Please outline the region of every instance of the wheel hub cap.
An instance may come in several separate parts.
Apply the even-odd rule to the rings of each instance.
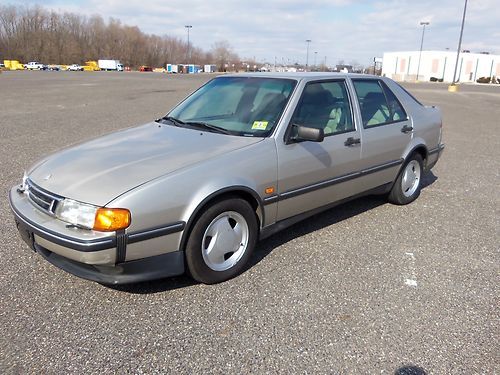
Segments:
[[[247,222],[242,215],[233,211],[221,213],[215,218],[214,218],[207,228],[203,237],[202,246],[202,252],[203,258],[207,266],[213,270],[218,271],[224,271],[234,266],[241,258],[245,253],[248,243],[249,231]]]
[[[417,189],[419,185],[420,181],[421,171],[420,164],[415,160],[411,160],[405,168],[401,184],[403,194],[407,197],[409,197],[413,195]]]

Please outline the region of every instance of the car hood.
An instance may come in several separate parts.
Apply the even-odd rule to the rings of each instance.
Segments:
[[[243,137],[220,134],[153,123],[110,134],[64,150],[50,156],[32,169],[29,173],[29,178],[37,185],[48,191],[61,196],[100,206],[104,206],[118,196],[140,185],[158,177],[222,154],[259,142],[262,138]]]

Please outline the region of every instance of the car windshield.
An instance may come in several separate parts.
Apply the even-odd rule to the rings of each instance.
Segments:
[[[220,77],[212,80],[202,87],[171,111],[166,118],[178,120],[175,125],[198,126],[214,131],[222,129],[228,134],[244,136],[251,136],[264,137],[270,134],[276,125],[296,84],[296,80],[256,77]]]

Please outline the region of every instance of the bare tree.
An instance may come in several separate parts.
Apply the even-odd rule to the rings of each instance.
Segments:
[[[10,6],[0,6],[0,59],[14,59],[22,61],[38,60],[47,63],[70,64],[106,58],[119,59],[126,65],[137,67],[141,65],[163,66],[167,63],[184,63],[187,43],[179,38],[166,35],[162,36],[145,34],[136,26],[123,25],[120,20],[111,17],[107,23],[98,14],[88,17],[73,13],[50,11],[40,6]],[[214,44],[211,50],[207,52],[195,46],[191,47],[192,62],[196,64],[217,64],[220,70],[225,70],[227,63],[231,69],[234,63],[237,68],[241,61],[227,41],[219,41]]]
[[[213,43],[215,44],[212,47],[211,52],[218,67],[218,71],[226,71],[227,67],[230,62],[230,58],[233,54],[231,46],[227,40],[224,40]]]

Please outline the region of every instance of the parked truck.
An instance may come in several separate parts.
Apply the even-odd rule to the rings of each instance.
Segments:
[[[25,68],[29,70],[46,70],[46,66],[39,62],[33,61],[26,64]]]
[[[84,71],[97,71],[101,70],[98,65],[98,62],[90,60],[91,61],[86,61],[84,66],[83,67]]]
[[[23,70],[25,69],[25,65],[16,60],[4,60],[4,65],[5,69],[12,70]]]
[[[121,64],[119,60],[108,60],[102,59],[104,60],[98,60],[98,66],[101,70],[110,71],[108,70],[117,71],[123,71],[123,64]]]

